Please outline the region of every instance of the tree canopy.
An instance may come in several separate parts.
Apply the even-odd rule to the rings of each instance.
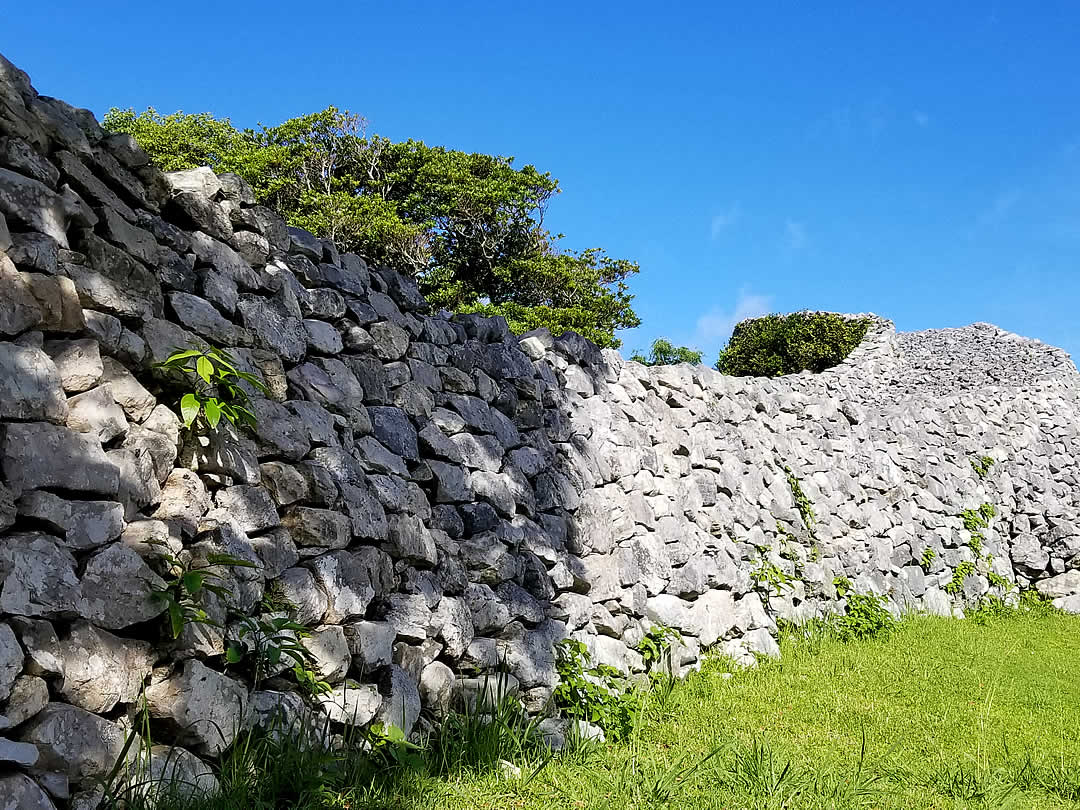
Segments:
[[[429,146],[418,140],[398,142],[367,133],[363,118],[330,106],[323,111],[294,118],[276,126],[240,129],[208,113],[162,115],[151,107],[142,112],[113,108],[103,119],[108,131],[130,133],[165,171],[206,166],[243,177],[252,187],[259,202],[279,212],[289,223],[334,240],[343,248],[414,275],[426,296],[435,305],[457,311],[505,316],[514,332],[546,327],[556,334],[573,329],[605,348],[621,345],[615,331],[639,325],[627,280],[640,269],[635,262],[609,257],[600,247],[574,251],[560,248],[561,236],[544,228],[545,206],[560,191],[557,179],[531,165],[514,167],[514,159]]]
[[[636,350],[629,359],[650,366],[680,364],[678,363],[700,364],[704,353],[684,346],[676,346],[664,338],[657,338],[652,344],[647,357]]]

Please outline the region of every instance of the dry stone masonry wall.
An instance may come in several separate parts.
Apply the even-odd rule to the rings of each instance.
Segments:
[[[331,725],[391,723],[411,732],[454,706],[474,704],[486,673],[505,672],[500,683],[534,713],[547,710],[556,680],[554,645],[567,636],[585,642],[595,661],[640,673],[639,640],[656,624],[680,630],[674,665],[685,671],[710,647],[748,662],[776,651],[776,625],[843,610],[848,592],[883,594],[891,609],[954,614],[985,596],[1035,586],[1067,608],[1080,609],[1080,503],[1077,370],[1063,352],[986,326],[898,335],[881,319],[846,363],[826,373],[770,380],[729,378],[703,366],[642,367],[571,334],[512,336],[502,320],[431,312],[411,280],[293,228],[261,206],[241,179],[202,169],[163,175],[128,136],[104,134],[90,113],[37,93],[23,73],[0,57],[0,808],[95,808],[102,797],[98,782],[121,756],[139,701],[146,699],[157,745],[141,754],[154,775],[212,789],[215,780],[204,760],[221,752],[240,729],[315,716]],[[177,348],[224,347],[269,388],[253,399],[256,429],[185,432],[155,365]],[[311,698],[281,666],[255,687],[223,654],[245,618],[287,609],[311,632],[302,641],[333,691]],[[219,567],[224,596],[205,594],[210,623],[187,623],[174,641],[153,590],[166,587],[165,551],[187,561],[227,554],[250,565]]]

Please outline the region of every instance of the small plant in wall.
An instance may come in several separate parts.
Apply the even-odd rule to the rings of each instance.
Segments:
[[[269,394],[266,384],[256,375],[239,369],[234,358],[220,348],[208,347],[205,351],[194,349],[177,350],[156,367],[166,372],[181,391],[179,406],[184,427],[190,430],[202,428],[216,429],[222,419],[236,427],[255,428],[256,418],[250,407],[250,399],[242,384],[246,383],[262,394]]]
[[[944,586],[944,590],[949,594],[953,596],[960,595],[965,581],[968,576],[976,573],[976,567],[973,561],[961,561],[953,571],[951,581]]]
[[[583,720],[601,727],[609,738],[616,741],[628,738],[636,725],[642,703],[633,693],[627,678],[615,668],[602,664],[594,666],[585,643],[572,639],[565,639],[556,646],[556,670],[559,676],[559,683],[553,694],[554,703],[566,717]]]
[[[661,662],[670,651],[673,644],[681,641],[682,637],[678,630],[664,625],[653,625],[650,629],[636,646],[637,650],[642,656],[646,671],[651,672],[656,665]]]
[[[816,522],[816,516],[811,502],[802,489],[800,480],[788,465],[784,465],[783,467],[795,506],[811,536],[814,536],[814,530]]]
[[[993,465],[996,463],[994,458],[984,455],[976,459],[971,460],[971,464],[978,477],[982,479],[987,478]]]
[[[164,577],[165,587],[151,589],[152,598],[163,603],[166,607],[169,631],[173,639],[179,638],[186,624],[203,624],[221,626],[208,615],[203,603],[205,592],[213,593],[225,601],[231,594],[229,590],[215,581],[222,579],[217,567],[255,567],[253,563],[225,554],[210,554],[203,560],[192,560],[189,556],[175,556],[165,542],[150,540],[150,544],[155,546],[155,554],[165,567]]]
[[[834,577],[833,584],[838,598],[843,599],[852,591],[853,587],[850,579],[843,576]]]
[[[750,576],[758,587],[765,587],[766,597],[770,596],[774,590],[776,595],[780,596],[784,588],[792,581],[792,577],[785,572],[762,553],[757,566],[751,572]]]
[[[847,598],[845,614],[835,618],[835,627],[838,637],[845,641],[859,639],[880,638],[888,636],[896,627],[896,620],[886,607],[887,599],[883,596],[868,594],[851,593]]]
[[[267,677],[275,673],[282,661],[291,662],[291,667],[299,685],[313,695],[324,693],[332,689],[328,683],[320,679],[313,667],[313,658],[310,652],[300,641],[309,634],[308,628],[286,616],[240,616],[237,622],[236,638],[230,641],[226,649],[226,661],[230,664],[240,664],[251,652],[251,672],[255,689]]]
[[[923,551],[920,558],[920,565],[925,572],[929,572],[937,556],[936,551],[931,547],[927,546]]]

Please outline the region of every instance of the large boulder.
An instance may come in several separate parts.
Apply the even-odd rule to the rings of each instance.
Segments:
[[[61,703],[50,703],[22,729],[20,739],[37,746],[40,755],[38,767],[63,773],[76,785],[105,777],[118,762],[124,749],[127,736],[122,726],[77,707]],[[136,753],[138,745],[129,748],[130,753]]]
[[[199,661],[189,660],[184,665],[182,671],[151,684],[144,693],[152,716],[168,722],[180,743],[189,744],[209,755],[218,755],[232,743],[245,715],[247,692],[243,685],[207,667]]]
[[[155,656],[149,643],[119,638],[84,621],[79,621],[73,625],[69,634],[60,644],[65,674],[59,690],[64,699],[76,706],[98,714],[108,713],[119,703],[134,703],[153,666]]]

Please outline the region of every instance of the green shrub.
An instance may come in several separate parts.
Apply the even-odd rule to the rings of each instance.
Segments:
[[[853,593],[848,596],[845,614],[835,618],[835,627],[838,637],[843,641],[884,637],[888,636],[896,627],[897,621],[887,608],[885,597],[868,594]]]
[[[628,738],[636,725],[641,706],[640,696],[636,695],[629,680],[622,673],[610,666],[599,664],[594,666],[587,648],[581,641],[566,639],[556,645],[556,668],[560,681],[553,694],[554,705],[567,717],[584,720],[602,728],[609,739],[619,741]]]
[[[850,319],[835,313],[798,312],[786,315],[773,314],[743,321],[737,324],[727,345],[721,352],[715,368],[723,373],[734,376],[776,376],[804,371],[821,372],[842,362],[864,338],[870,326],[870,319]]]
[[[702,352],[683,346],[677,346],[664,338],[659,338],[653,341],[648,357],[635,350],[629,359],[647,366],[666,365],[688,363],[693,365],[700,364],[702,360]]]

